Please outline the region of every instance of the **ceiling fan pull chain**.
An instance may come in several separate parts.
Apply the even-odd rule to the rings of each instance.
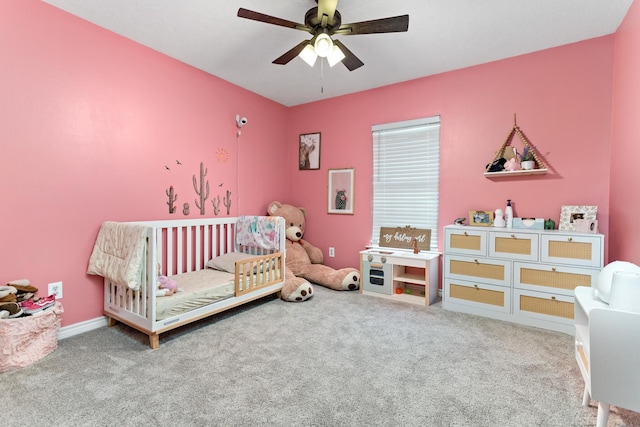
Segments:
[[[324,91],[324,72],[323,74],[324,66],[324,62],[321,57],[320,65],[321,71],[321,92],[323,95]]]

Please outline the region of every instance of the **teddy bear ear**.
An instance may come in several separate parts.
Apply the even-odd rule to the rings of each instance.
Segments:
[[[267,210],[269,215],[274,215],[276,211],[282,207],[282,205],[280,202],[276,201],[273,201],[269,206]]]
[[[302,213],[305,218],[306,218],[306,213],[307,215],[306,209],[302,207],[298,207],[298,208]]]

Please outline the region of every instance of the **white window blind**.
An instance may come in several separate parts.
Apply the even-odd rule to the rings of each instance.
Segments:
[[[372,245],[379,245],[380,227],[404,227],[408,225],[414,228],[431,229],[431,249],[436,251],[438,242],[439,170],[439,152],[440,116],[430,118],[373,126],[373,212]]]

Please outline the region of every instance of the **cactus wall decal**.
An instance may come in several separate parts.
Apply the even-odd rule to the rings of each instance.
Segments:
[[[183,213],[186,217],[187,216],[190,214],[190,208],[189,203],[184,203],[183,206]]]
[[[211,200],[212,205],[214,209],[214,215],[218,215],[220,211],[220,204],[221,200],[219,195],[217,196]]]
[[[171,214],[175,213],[176,209],[175,203],[178,197],[177,193],[174,192],[174,187],[170,185],[170,188],[166,190],[166,193],[168,197],[167,205],[169,206],[169,213]]]
[[[200,162],[200,178],[199,183],[197,182],[196,175],[193,175],[193,184],[196,194],[200,196],[200,202],[195,198],[195,204],[200,210],[200,214],[203,215],[205,214],[205,201],[208,200],[210,187],[209,186],[209,180],[205,181],[205,177],[209,171],[204,168],[203,162]]]
[[[223,200],[224,206],[226,207],[227,215],[231,214],[230,213],[231,201],[231,193],[228,189],[226,192],[226,196]]]

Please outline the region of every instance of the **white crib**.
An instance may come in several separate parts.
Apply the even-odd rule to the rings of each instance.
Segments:
[[[159,334],[229,309],[275,293],[279,294],[285,281],[285,244],[284,219],[277,217],[268,217],[276,222],[280,238],[276,248],[265,249],[237,244],[235,235],[238,218],[234,217],[137,222],[130,223],[147,226],[146,277],[137,289],[114,283],[108,278],[104,278],[104,313],[108,318],[108,325],[112,326],[119,321],[148,335],[151,349],[159,348]],[[231,252],[240,252],[256,256],[235,263],[235,273],[229,273],[231,293],[226,297],[189,310],[177,315],[159,320],[156,311],[158,300],[169,301],[172,297],[160,297],[156,295],[158,275],[162,274],[177,280],[186,273],[197,272],[204,275],[208,260]]]

